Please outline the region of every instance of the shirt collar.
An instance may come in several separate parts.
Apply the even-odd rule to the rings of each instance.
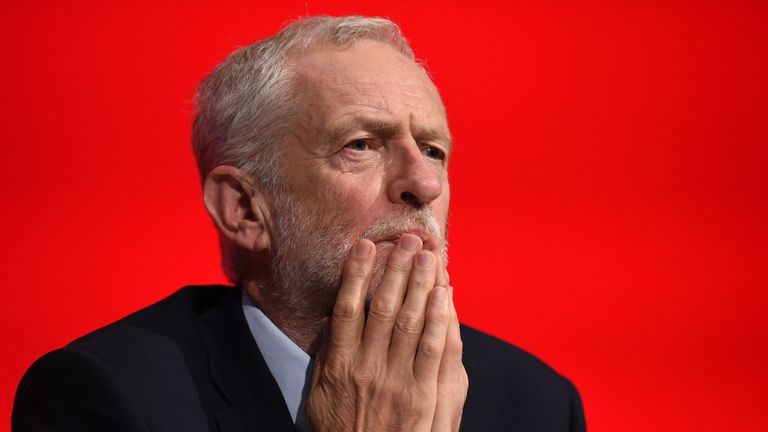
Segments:
[[[305,429],[304,406],[305,386],[309,383],[312,370],[312,364],[310,356],[297,345],[276,326],[252,301],[245,290],[242,290],[242,301],[243,309],[248,326],[269,369],[280,389],[290,413],[298,429]]]

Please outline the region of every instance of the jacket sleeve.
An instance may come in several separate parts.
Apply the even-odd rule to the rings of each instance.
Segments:
[[[131,402],[128,395],[111,371],[96,356],[74,348],[62,348],[46,355],[32,365],[22,379],[16,394],[12,415],[12,432],[72,431],[127,431],[135,432],[147,430],[142,419]]]

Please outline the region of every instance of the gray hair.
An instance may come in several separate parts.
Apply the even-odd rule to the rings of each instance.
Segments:
[[[192,145],[202,182],[212,169],[219,165],[231,165],[254,177],[267,192],[274,191],[280,176],[277,167],[280,144],[290,128],[300,105],[294,87],[292,70],[286,65],[289,54],[316,47],[327,46],[344,47],[361,40],[373,40],[389,44],[411,60],[415,55],[397,25],[388,19],[356,16],[340,17],[315,16],[296,20],[271,37],[235,51],[206,77],[199,87],[196,99],[197,108],[192,133]]]
[[[233,52],[201,82],[196,97],[196,110],[192,133],[192,145],[202,183],[213,168],[220,165],[234,166],[255,180],[268,195],[280,190],[282,175],[278,166],[281,146],[298,114],[300,98],[287,60],[291,54],[323,46],[344,47],[362,40],[373,40],[391,45],[409,59],[414,60],[413,52],[397,25],[388,19],[355,16],[341,17],[314,16],[295,20],[273,36]],[[230,281],[238,281],[243,275],[239,274],[243,264],[235,251],[221,239],[222,267]]]

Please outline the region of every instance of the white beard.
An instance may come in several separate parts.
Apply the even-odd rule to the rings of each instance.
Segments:
[[[271,285],[280,302],[296,315],[295,319],[313,321],[330,314],[342,281],[342,271],[351,249],[359,238],[380,239],[407,228],[418,228],[445,243],[445,236],[428,207],[419,210],[404,208],[399,212],[376,222],[363,230],[355,225],[354,217],[344,219],[340,217],[330,218],[326,211],[307,208],[286,191],[273,193],[273,202],[275,238],[273,243]],[[389,253],[394,245],[377,246],[376,264],[368,292],[369,299],[381,282]],[[443,262],[447,262],[447,247],[443,247]]]

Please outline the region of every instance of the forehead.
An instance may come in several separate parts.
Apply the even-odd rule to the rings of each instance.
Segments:
[[[318,48],[292,56],[290,62],[295,73],[299,89],[307,104],[313,106],[317,113],[323,113],[332,117],[363,113],[398,117],[409,116],[417,123],[422,122],[447,129],[444,108],[438,92],[422,67],[389,45],[374,41],[364,40],[344,48],[332,47]]]

